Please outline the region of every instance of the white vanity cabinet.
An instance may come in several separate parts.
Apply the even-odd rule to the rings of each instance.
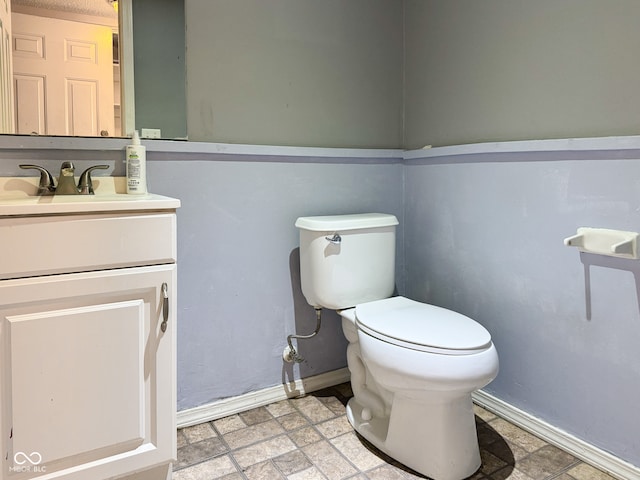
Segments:
[[[143,202],[128,202],[119,210],[100,211],[94,204],[89,212],[77,206],[40,214],[21,215],[0,205],[0,451],[2,455],[1,480],[100,480],[104,479],[161,480],[171,479],[171,463],[176,453],[175,397],[176,387],[176,216],[177,200],[152,195]]]

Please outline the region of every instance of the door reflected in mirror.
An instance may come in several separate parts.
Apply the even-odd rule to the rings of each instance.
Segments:
[[[124,92],[133,85],[131,62],[133,57],[125,47],[131,38],[122,27],[131,24],[131,2],[107,0],[12,0],[10,14],[0,19],[4,44],[9,43],[3,50],[0,65],[2,79],[0,83],[2,99],[1,133],[34,135],[119,137],[128,135],[128,125],[133,125],[132,94]],[[0,0],[0,4],[10,0]]]

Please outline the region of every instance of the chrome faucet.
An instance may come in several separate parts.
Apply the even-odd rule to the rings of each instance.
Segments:
[[[58,179],[58,183],[55,190],[55,194],[62,195],[75,195],[79,194],[79,191],[75,184],[75,175],[74,177],[75,168],[72,162],[66,161],[62,163]]]
[[[62,163],[57,185],[54,184],[54,179],[50,172],[41,166],[28,164],[22,164],[18,166],[23,169],[34,169],[40,171],[40,177],[37,195],[49,196],[52,195],[94,195],[94,190],[91,176],[91,172],[96,169],[108,169],[110,165],[98,165],[92,166],[83,171],[81,175],[77,187],[75,184],[75,168],[72,162],[66,161]]]

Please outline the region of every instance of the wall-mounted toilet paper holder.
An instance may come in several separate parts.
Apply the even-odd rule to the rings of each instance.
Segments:
[[[638,259],[637,243],[638,233],[625,231],[588,227],[578,227],[576,235],[563,239],[566,246],[578,247],[579,250],[584,252],[633,259]]]

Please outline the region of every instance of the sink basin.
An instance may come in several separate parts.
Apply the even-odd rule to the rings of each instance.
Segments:
[[[0,216],[37,215],[102,212],[109,211],[131,211],[169,209],[174,209],[180,206],[180,200],[155,194],[131,195],[124,193],[126,186],[125,177],[94,177],[93,182],[96,193],[92,195],[64,195],[42,196],[36,195],[38,178],[26,177],[0,177]]]

